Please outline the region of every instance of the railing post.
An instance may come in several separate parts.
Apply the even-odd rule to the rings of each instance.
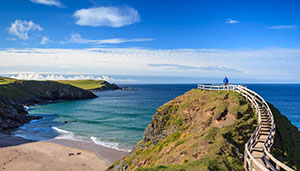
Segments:
[[[247,155],[247,150],[246,149],[247,147],[245,143],[244,157],[244,167],[246,171],[248,170],[247,166],[248,160],[247,161],[248,156]]]

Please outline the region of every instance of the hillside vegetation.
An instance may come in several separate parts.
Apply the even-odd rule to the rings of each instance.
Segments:
[[[244,99],[241,95],[231,92],[203,91],[198,90],[192,90],[172,100],[159,108],[145,131],[143,139],[135,146],[133,151],[128,156],[112,165],[108,170],[136,170],[141,171],[164,170],[170,171],[179,170],[243,170],[243,161],[244,145],[255,129],[257,125],[257,118],[252,108]]]
[[[101,80],[59,80],[61,81],[57,81],[57,82],[65,84],[69,84],[73,86],[81,88],[87,90],[105,90],[112,89],[110,90],[119,89],[119,87],[117,85],[108,83],[107,81]]]
[[[16,81],[16,79],[4,77],[0,77],[0,85],[3,84],[7,84],[12,83]]]

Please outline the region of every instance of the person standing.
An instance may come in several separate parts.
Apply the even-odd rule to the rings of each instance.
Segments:
[[[224,76],[223,82],[225,86],[227,86],[229,82],[228,78],[226,77],[228,76]]]

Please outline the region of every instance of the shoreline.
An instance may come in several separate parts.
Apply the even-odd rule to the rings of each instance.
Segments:
[[[80,141],[65,139],[49,139],[51,140],[40,141],[43,142],[49,142],[57,144],[68,147],[80,149],[88,151],[95,153],[100,160],[104,160],[106,163],[110,165],[116,161],[121,159],[126,156],[129,152],[127,152],[111,148],[96,144],[92,142]]]
[[[5,170],[17,170],[24,167],[30,170],[39,170],[43,168],[49,168],[49,170],[61,170],[67,166],[75,170],[104,170],[108,167],[114,162],[122,158],[129,153],[122,151],[114,149],[95,144],[91,142],[87,142],[63,139],[51,139],[43,141],[38,141],[30,140],[0,132],[0,169]],[[78,165],[78,163],[82,163],[82,165]],[[61,161],[65,161],[62,164]]]

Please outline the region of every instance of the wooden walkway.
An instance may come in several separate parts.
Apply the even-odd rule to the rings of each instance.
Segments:
[[[275,127],[274,118],[272,113],[268,105],[264,99],[259,95],[255,92],[249,89],[245,86],[239,85],[228,85],[226,86],[222,85],[202,84],[198,84],[198,89],[204,90],[208,90],[213,91],[211,90],[222,91],[234,91],[241,94],[243,96],[251,103],[253,109],[255,110],[258,117],[259,125],[253,133],[245,145],[244,162],[244,167],[246,171],[267,171],[271,170],[276,171],[284,170],[289,171],[295,171],[272,156],[270,153],[271,148],[274,142],[275,136]]]

